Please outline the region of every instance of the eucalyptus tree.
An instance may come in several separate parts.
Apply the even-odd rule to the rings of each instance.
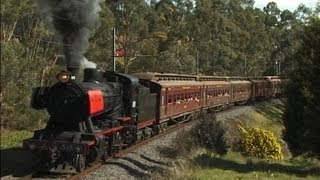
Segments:
[[[111,2],[107,1],[105,3],[101,3],[100,22],[100,24],[98,28],[94,30],[91,37],[89,41],[90,42],[89,49],[87,52],[86,56],[89,60],[94,62],[97,63],[97,67],[103,70],[111,70],[112,68],[112,56],[114,55],[112,52],[112,38],[113,34],[112,29],[114,26],[114,17],[112,12],[107,4]]]
[[[55,50],[59,48],[55,42],[55,38],[46,26],[46,25],[40,22],[40,17],[37,13],[37,3],[31,0],[27,0],[18,3],[15,1],[3,1],[1,5],[1,90],[0,94],[1,124],[1,128],[10,129],[26,129],[41,125],[43,120],[41,117],[42,113],[32,111],[29,106],[32,88],[37,85],[44,85],[48,84],[52,81],[53,69],[57,60],[58,55]]]
[[[319,145],[320,141],[320,135],[319,131],[320,127],[320,123],[319,119],[320,113],[320,63],[319,59],[320,55],[320,18],[315,16],[308,19],[309,23],[305,25],[302,30],[299,30],[299,37],[301,44],[297,49],[293,57],[296,64],[290,74],[290,80],[287,92],[287,105],[284,118],[284,122],[285,128],[284,133],[285,137],[293,153],[298,154],[309,152],[320,155],[320,149]]]
[[[188,28],[188,19],[192,16],[193,6],[193,2],[189,0],[160,0],[160,1],[153,3],[151,7],[153,11],[152,17],[149,29],[156,38],[153,45],[156,50],[157,55],[155,57],[156,61],[155,62],[156,70],[164,72],[165,71],[169,72],[182,73],[194,73],[195,68],[195,59],[191,50],[192,42],[190,36],[190,31]]]
[[[129,72],[129,67],[132,63],[134,59],[135,60],[142,50],[144,46],[143,46],[145,39],[150,39],[148,28],[148,23],[146,19],[150,9],[146,1],[142,0],[119,0],[117,1],[107,2],[108,7],[109,7],[113,14],[114,20],[114,27],[116,28],[117,36],[117,49],[123,49],[126,54],[122,57],[117,58],[117,63],[120,64],[120,69],[127,73]]]
[[[234,16],[230,17],[240,30],[237,34],[233,39],[235,39],[235,46],[234,48],[237,53],[237,58],[233,67],[237,67],[238,71],[241,70],[237,75],[252,76],[257,76],[262,75],[266,68],[267,61],[270,56],[269,52],[270,46],[270,42],[269,37],[264,24],[265,13],[258,9],[254,9],[251,5],[252,1],[234,1],[239,3],[234,5],[233,6]],[[235,68],[234,72],[237,72]]]
[[[219,27],[218,23],[220,18],[219,14],[214,6],[214,2],[207,0],[199,0],[195,2],[195,8],[193,12],[195,14],[190,18],[189,27],[190,31],[190,35],[194,49],[196,54],[196,58],[198,59],[199,69],[200,73],[207,74],[207,75],[215,73],[212,67],[215,66],[216,57],[218,53],[217,49],[220,43],[215,43],[216,39],[215,37],[219,31]]]

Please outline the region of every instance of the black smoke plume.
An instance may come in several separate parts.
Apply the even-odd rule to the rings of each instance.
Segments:
[[[95,68],[95,63],[89,61],[84,57],[84,53],[86,52],[89,45],[89,40],[90,32],[99,25],[99,11],[101,10],[100,5],[100,0],[38,0],[40,14],[49,16],[50,23],[59,34],[61,35],[64,48],[63,47],[67,65],[67,68],[80,68],[81,65],[85,67]]]

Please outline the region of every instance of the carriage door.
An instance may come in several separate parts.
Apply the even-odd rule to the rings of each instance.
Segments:
[[[206,86],[202,86],[201,97],[201,106],[204,107],[206,106],[206,98],[205,95],[206,97],[206,93],[207,87]]]
[[[231,84],[231,88],[232,86],[231,90],[232,94],[231,96],[232,98],[232,102],[235,98],[235,84]]]
[[[166,89],[163,91],[162,90],[161,101],[161,106],[164,101],[165,107],[165,113],[164,113],[167,117],[168,111],[168,106],[169,104],[168,97],[169,99],[168,94],[168,88],[164,88]],[[172,101],[172,99],[169,100]],[[171,105],[171,102],[170,103]]]

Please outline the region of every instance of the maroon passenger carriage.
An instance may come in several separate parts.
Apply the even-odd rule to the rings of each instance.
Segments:
[[[270,88],[271,90],[269,95],[271,95],[273,97],[277,97],[281,96],[284,92],[284,86],[287,82],[288,81],[287,79],[283,79],[278,76],[266,76],[267,81],[270,83],[271,88]]]
[[[232,101],[232,93],[233,95],[232,88],[232,84],[229,82],[227,77],[209,76],[199,76],[198,79],[202,84],[203,88],[203,103],[202,105],[203,109],[209,109],[209,111],[220,111],[228,107]]]
[[[232,98],[231,102],[236,104],[238,105],[242,105],[248,102],[248,101],[251,97],[251,95],[252,83],[245,78],[241,77],[229,77],[228,79],[232,86],[231,88],[232,94]]]
[[[271,93],[267,91],[270,89],[270,82],[268,82],[266,77],[252,77],[248,79],[252,82],[252,100],[261,99],[265,98],[266,97]]]
[[[202,83],[197,81],[197,77],[190,75],[169,74],[153,73],[139,73],[133,75],[138,77],[140,83],[150,88],[151,93],[157,93],[157,100],[156,105],[157,109],[156,118],[160,126],[160,130],[164,130],[169,125],[173,122],[189,120],[193,118],[197,115],[199,111],[202,106],[202,93],[203,89]]]

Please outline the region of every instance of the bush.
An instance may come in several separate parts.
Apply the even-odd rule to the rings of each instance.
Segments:
[[[221,122],[217,121],[215,116],[211,118],[207,115],[200,118],[202,119],[199,124],[197,124],[193,130],[193,134],[196,139],[197,144],[201,147],[208,148],[206,149],[211,150],[219,154],[226,154],[227,152],[228,147],[224,137],[225,133],[225,130],[221,124]]]
[[[227,153],[228,146],[226,142],[224,137],[225,131],[220,122],[221,121],[217,121],[215,117],[210,117],[207,115],[202,115],[200,122],[189,130],[185,131],[180,132],[175,140],[175,145],[176,149],[179,149],[178,155],[182,156],[189,156],[191,151],[204,148],[211,152],[215,152],[221,155]]]
[[[251,128],[245,129],[241,128],[243,129],[243,133],[240,139],[240,145],[242,153],[247,156],[252,156],[260,158],[277,159],[283,159],[283,155],[281,146],[279,142],[279,139],[275,136],[273,132],[265,130],[258,128]]]

